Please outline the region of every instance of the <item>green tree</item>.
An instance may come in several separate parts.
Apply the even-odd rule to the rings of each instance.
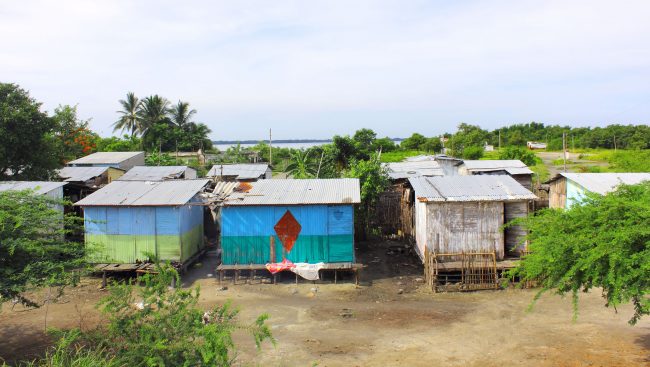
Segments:
[[[337,172],[342,172],[348,168],[351,161],[352,160],[357,158],[358,152],[355,144],[353,140],[348,136],[343,136],[335,135],[332,140],[332,145],[333,147],[331,151],[336,166]]]
[[[291,153],[291,158],[289,163],[286,169],[286,173],[290,174],[294,178],[298,179],[313,178],[317,172],[314,168],[314,163],[310,156],[310,151],[294,150]]]
[[[121,138],[115,137],[101,138],[97,138],[95,142],[97,151],[108,152],[131,151],[138,151],[142,149],[142,143],[141,139],[134,135],[125,135]]]
[[[141,135],[145,146],[151,149],[159,148],[163,141],[169,141],[168,134],[171,130],[172,122],[168,116],[170,109],[168,100],[158,95],[154,95],[145,98],[142,102],[139,112],[139,122],[138,131]],[[169,150],[173,150],[173,143],[172,146]],[[174,141],[173,137],[171,140]]]
[[[145,285],[134,287],[131,283],[123,284],[114,283],[109,288],[109,295],[100,302],[99,307],[108,320],[108,324],[89,331],[74,330],[58,333],[61,337],[58,347],[52,355],[62,360],[75,361],[80,360],[85,362],[90,355],[113,366],[231,366],[236,360],[236,348],[233,334],[241,330],[251,335],[258,350],[266,340],[276,344],[267,323],[268,315],[261,315],[251,324],[238,321],[238,312],[228,303],[205,311],[198,307],[200,292],[198,287],[190,289],[174,288],[170,290],[168,286],[173,278],[178,279],[178,274],[168,265],[158,266],[157,275],[145,275],[142,279]],[[52,357],[43,361],[47,366]]]
[[[462,154],[462,158],[470,160],[476,160],[482,158],[484,154],[484,148],[481,146],[468,146],[463,149]]]
[[[520,160],[528,166],[532,166],[536,165],[538,159],[535,154],[531,151],[525,148],[521,147],[508,146],[498,152],[498,158],[502,160]]]
[[[191,109],[188,102],[177,101],[178,103],[172,107],[169,111],[170,118],[173,123],[181,129],[185,129],[189,124],[193,123],[192,118],[197,112],[195,109]]]
[[[54,111],[52,118],[56,124],[55,129],[55,135],[57,142],[61,163],[67,163],[68,161],[76,159],[89,154],[96,150],[96,141],[99,136],[88,128],[89,120],[82,120],[77,115],[77,106],[63,105],[59,105]]]
[[[372,152],[377,152],[381,150],[381,152],[391,152],[397,150],[398,147],[393,140],[388,137],[384,137],[384,138],[375,139],[373,143],[372,144]]]
[[[114,128],[114,131],[120,130],[121,132],[128,131],[132,137],[139,132],[140,126],[140,119],[142,103],[135,95],[133,92],[128,92],[126,99],[118,101],[122,107],[121,111],[116,111],[122,116],[113,124]]]
[[[623,303],[631,302],[635,307],[630,323],[634,325],[642,316],[650,313],[650,229],[650,181],[642,184],[630,186],[623,185],[613,192],[606,195],[588,194],[583,201],[567,210],[548,209],[526,219],[514,222],[525,226],[529,233],[528,237],[530,254],[525,257],[516,269],[510,272],[510,277],[539,283],[541,289],[536,296],[535,301],[546,291],[553,290],[562,295],[572,293],[574,304],[574,317],[578,317],[578,292],[599,288],[606,301],[606,306],[616,307]]]
[[[54,136],[57,123],[45,113],[41,111],[41,104],[30,97],[28,92],[13,84],[0,83],[0,180],[16,180],[20,179],[27,180],[45,179],[52,176],[54,170],[60,167],[57,140]]]
[[[425,144],[427,140],[426,137],[418,133],[413,133],[411,136],[403,140],[400,144],[400,148],[401,148],[405,150],[418,150],[422,149],[420,147]]]
[[[430,138],[427,138],[425,142],[420,146],[420,149],[430,153],[434,153],[436,152],[440,153],[442,150],[442,143],[438,137],[434,137]]]
[[[65,239],[66,234],[79,229],[79,219],[71,215],[64,216],[60,208],[66,203],[61,200],[56,200],[44,195],[37,194],[30,190],[0,192],[0,305],[8,300],[14,299],[27,306],[37,307],[39,303],[24,294],[29,291],[44,287],[51,287],[57,290],[56,295],[60,293],[66,285],[74,284],[78,276],[72,270],[81,268],[83,264],[84,250],[83,244]]]
[[[357,228],[361,230],[359,233],[364,236],[371,232],[370,224],[374,213],[375,205],[381,194],[387,189],[390,184],[389,177],[385,169],[378,158],[377,154],[373,154],[369,160],[356,160],[352,161],[350,168],[344,176],[359,179],[361,191],[361,204],[356,208],[357,214],[355,218]]]

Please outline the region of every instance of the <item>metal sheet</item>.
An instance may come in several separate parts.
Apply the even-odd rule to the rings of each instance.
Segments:
[[[209,180],[172,180],[168,181],[115,181],[74,204],[80,206],[174,206],[183,205],[188,202],[208,184]]]
[[[402,162],[386,163],[382,166],[386,167],[387,172],[391,179],[397,179],[422,176],[440,176],[444,175],[443,171],[438,162],[431,160],[420,160],[418,161],[410,161]]]
[[[190,178],[196,178],[196,172],[194,169],[187,166],[137,166],[132,168],[119,178],[120,181],[158,181],[185,178],[186,174]]]
[[[138,156],[142,155],[144,160],[144,152],[97,152],[81,158],[68,162],[68,165],[74,165],[81,164],[85,165],[94,164],[118,164],[122,162]]]
[[[47,194],[58,189],[62,188],[65,184],[65,182],[36,181],[4,181],[0,183],[0,191],[7,191],[11,190],[15,191],[28,190],[34,190],[40,194]]]
[[[244,192],[238,192],[237,188],[224,202],[224,206],[255,205],[289,205],[312,204],[351,204],[360,203],[360,188],[358,179],[347,178],[345,179],[309,179],[263,180],[249,183],[253,188]]]
[[[99,176],[103,175],[110,167],[64,167],[56,171],[58,176],[62,179],[67,182],[84,182]]]
[[[614,190],[621,184],[626,184],[630,185],[640,183],[644,181],[650,181],[650,173],[561,173],[559,176],[565,177],[589,191],[603,195]],[[556,176],[552,181],[557,180]]]
[[[265,176],[268,169],[269,169],[269,165],[265,163],[259,163],[257,164],[224,164],[214,165],[209,171],[206,177],[215,177],[226,176],[233,177],[238,180],[257,179]]]
[[[479,176],[456,176],[434,177],[424,177],[410,178],[409,181],[414,189],[417,200],[422,201],[510,201],[533,200],[537,197],[511,177],[506,175],[481,175]]]

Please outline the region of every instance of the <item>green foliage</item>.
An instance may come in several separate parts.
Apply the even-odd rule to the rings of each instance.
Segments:
[[[618,172],[650,172],[650,150],[645,150],[643,151],[618,151],[612,154],[609,160],[611,166],[611,170]]]
[[[46,113],[41,111],[41,104],[30,97],[29,93],[15,84],[0,83],[0,180],[12,179],[33,180],[45,179],[52,176],[54,170],[60,167],[60,163],[57,140],[54,136],[57,124],[52,118],[48,117]]]
[[[136,136],[125,135],[121,138],[117,137],[99,138],[96,141],[96,151],[107,152],[134,151],[138,151],[142,150],[142,143],[141,139]]]
[[[128,366],[230,366],[235,362],[236,354],[233,333],[242,330],[250,334],[259,349],[266,340],[276,343],[267,324],[268,315],[261,315],[252,324],[243,324],[238,321],[238,312],[228,303],[205,311],[197,307],[200,294],[198,287],[192,289],[168,288],[172,278],[178,279],[178,274],[169,265],[160,265],[156,275],[145,275],[142,279],[145,285],[138,287],[131,284],[111,284],[108,295],[99,304],[100,309],[108,320],[108,324],[89,331],[82,332],[76,330],[60,333],[62,337],[57,347],[42,364],[47,366],[53,355],[64,361],[84,360],[88,356],[96,356],[95,360],[108,361],[113,365]]]
[[[470,160],[477,160],[484,156],[484,148],[481,146],[468,146],[463,149],[462,156],[462,158]]]
[[[552,290],[562,295],[568,293],[573,294],[576,318],[579,291],[588,291],[593,288],[601,288],[607,306],[615,307],[623,303],[632,302],[635,311],[629,323],[634,324],[643,316],[650,314],[650,182],[637,185],[622,186],[617,190],[604,196],[589,194],[580,205],[574,205],[568,210],[546,210],[515,224],[523,224],[530,232],[528,236],[530,252],[510,274],[511,278],[518,278],[524,281],[536,281],[542,288],[535,300],[545,291]]]
[[[528,166],[533,166],[540,161],[533,152],[527,149],[522,147],[509,146],[505,148],[498,151],[498,159],[505,160],[520,160]]]
[[[145,158],[145,164],[148,166],[174,166],[178,164],[175,158],[167,153],[162,153],[155,152],[148,154]]]
[[[55,131],[56,140],[61,162],[64,163],[92,153],[96,150],[96,142],[100,136],[89,130],[88,125],[90,120],[82,120],[77,115],[77,106],[63,105],[59,105],[54,111],[52,118],[56,124]]]
[[[65,286],[76,282],[78,274],[71,271],[83,267],[84,249],[83,244],[66,240],[66,234],[78,230],[81,224],[80,219],[70,215],[64,216],[62,212],[62,205],[67,204],[63,201],[54,199],[28,190],[24,191],[0,191],[0,304],[14,298],[25,305],[34,307],[39,306],[37,302],[25,296],[25,292],[43,287],[55,287],[59,295]]]
[[[399,150],[391,152],[383,153],[383,151],[380,158],[381,162],[389,163],[390,162],[400,162],[409,157],[417,156],[423,154],[427,153],[422,151],[416,150]]]
[[[398,147],[393,140],[388,137],[384,137],[384,138],[375,139],[372,143],[372,150],[373,152],[377,152],[381,150],[382,153],[386,152],[390,152],[394,151],[398,149]]]
[[[390,180],[385,168],[383,167],[376,154],[373,154],[369,160],[365,160],[353,161],[349,170],[345,173],[345,177],[358,178],[360,182],[361,196],[361,203],[357,208],[357,214],[355,220],[358,227],[363,230],[363,234],[372,232],[372,228],[369,228],[369,224],[374,213],[375,204],[379,197],[390,185]]]
[[[293,150],[291,153],[291,157],[289,165],[286,167],[285,172],[289,174],[296,179],[302,179],[311,178],[315,177],[316,173],[316,169],[317,162],[314,162],[310,156],[310,152],[301,150]]]
[[[424,145],[427,141],[426,137],[421,134],[417,133],[413,133],[411,136],[403,140],[400,144],[400,148],[404,149],[405,150],[421,150],[421,148],[420,147]]]

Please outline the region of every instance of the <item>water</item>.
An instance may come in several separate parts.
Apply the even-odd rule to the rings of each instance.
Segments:
[[[289,148],[300,149],[323,145],[329,142],[293,142],[291,143],[273,143],[273,147]],[[215,144],[214,146],[220,151],[225,151],[232,147],[234,147],[238,144]],[[258,144],[241,144],[242,148],[252,147]]]

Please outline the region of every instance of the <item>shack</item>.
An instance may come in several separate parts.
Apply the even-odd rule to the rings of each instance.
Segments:
[[[57,176],[65,182],[64,191],[64,196],[75,202],[83,198],[89,194],[108,184],[122,176],[126,172],[120,168],[106,167],[63,167],[57,171]]]
[[[147,181],[115,181],[74,204],[84,209],[85,232],[85,242],[87,247],[93,250],[89,260],[94,263],[133,264],[148,261],[151,254],[161,260],[167,260],[184,267],[193,261],[203,249],[204,207],[201,193],[210,180],[172,180],[155,182]]]
[[[458,175],[508,175],[512,177],[523,186],[529,190],[532,190],[532,176],[534,172],[527,167],[522,161],[518,160],[463,160],[458,166]]]
[[[155,181],[187,179],[197,179],[197,171],[193,168],[186,166],[135,166],[118,179],[121,181]]]
[[[265,163],[255,163],[253,164],[222,164],[214,165],[209,171],[206,177],[212,178],[216,181],[255,181],[265,179],[272,179],[272,170],[269,164]]]
[[[266,180],[239,183],[232,193],[225,198],[220,209],[222,262],[219,270],[256,268],[263,269],[265,264],[281,262],[286,259],[296,263],[324,263],[326,269],[353,269],[355,260],[354,243],[354,204],[360,203],[359,179],[308,179]]]
[[[141,166],[145,165],[145,153],[141,151],[137,152],[99,152],[68,162],[67,166],[74,167],[109,167],[118,168],[127,171],[135,166]]]
[[[433,253],[456,254],[472,252],[483,253],[494,253],[497,260],[503,260],[506,255],[517,256],[525,249],[525,244],[521,244],[522,237],[525,233],[519,227],[509,227],[503,232],[500,227],[516,218],[528,216],[528,202],[537,197],[508,175],[494,176],[483,176],[417,177],[408,179],[415,192],[414,206],[416,251],[423,261],[427,249]]]
[[[36,181],[0,181],[0,191],[13,191],[32,190],[38,194],[47,196],[52,199],[61,200],[64,196],[63,188],[65,184],[64,182]],[[60,205],[57,205],[53,208],[59,211],[63,214],[64,212],[64,207]]]
[[[650,173],[560,173],[547,182],[549,185],[549,207],[554,208],[567,208],[580,202],[584,198],[586,191],[603,195],[615,190],[621,184],[637,184],[646,181],[650,181]]]

